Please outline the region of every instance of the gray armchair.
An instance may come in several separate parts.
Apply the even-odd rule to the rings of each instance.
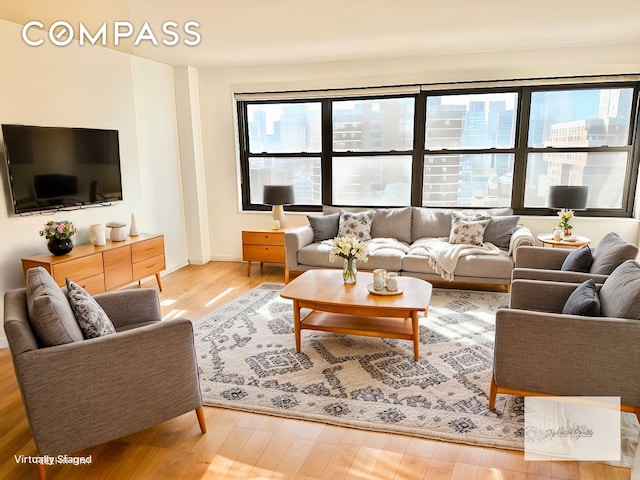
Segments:
[[[40,454],[53,456],[68,454],[137,432],[195,409],[202,434],[206,431],[191,322],[185,319],[161,321],[158,293],[153,289],[132,289],[103,294],[94,297],[116,327],[117,333],[87,340],[82,339],[48,347],[42,346],[30,322],[26,288],[5,292],[4,327],[10,348],[16,375],[35,444]],[[45,479],[45,466],[38,465],[39,479]]]
[[[640,348],[640,266],[634,261],[628,261],[615,270],[603,285],[597,287],[602,316],[582,316],[562,313],[568,299],[580,285],[571,283],[528,280],[516,280],[512,283],[510,308],[497,310],[496,321],[493,375],[490,388],[489,408],[494,411],[497,393],[517,395],[620,396],[623,411],[634,412],[640,419]]]
[[[548,248],[536,246],[524,246],[518,248],[514,268],[512,272],[512,280],[523,279],[578,283],[581,283],[591,278],[597,283],[603,283],[617,266],[628,260],[636,259],[639,249],[634,245],[625,241],[615,233],[611,232],[605,236],[592,251],[592,261],[587,272],[561,270],[563,264],[569,255],[577,253],[575,249],[555,248]]]

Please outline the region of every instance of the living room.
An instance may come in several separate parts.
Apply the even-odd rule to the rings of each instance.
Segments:
[[[343,32],[351,23],[360,25],[353,33],[334,40],[318,31],[308,32],[308,17],[318,24],[331,25],[336,11],[346,9],[345,4],[324,4],[304,13],[295,2],[281,2],[276,10],[253,2],[248,16],[239,4],[200,13],[197,7],[183,15],[168,3],[142,11],[142,3],[118,2],[93,8],[50,11],[44,2],[30,2],[30,9],[21,10],[16,2],[5,2],[0,9],[0,48],[4,60],[0,94],[0,123],[119,129],[124,200],[106,208],[90,208],[45,215],[13,216],[6,188],[0,204],[0,228],[10,233],[0,254],[2,292],[25,284],[20,258],[47,251],[45,242],[37,233],[48,219],[69,219],[78,226],[75,243],[88,243],[89,225],[114,221],[128,222],[134,212],[141,231],[164,234],[167,267],[163,275],[169,275],[187,265],[242,261],[242,230],[269,229],[272,217],[268,211],[242,211],[235,93],[325,90],[505,80],[639,74],[640,66],[637,5],[629,0],[611,4],[546,4],[554,14],[551,19],[543,5],[537,4],[534,12],[525,12],[507,2],[493,2],[492,7],[463,5],[468,21],[465,28],[447,6],[424,6],[422,2],[407,2],[403,9],[380,3],[375,8],[362,4],[350,6],[334,32]],[[130,52],[73,43],[61,48],[48,41],[34,48],[23,42],[22,25],[33,18],[47,24],[63,18],[75,25],[81,20],[95,25],[122,17],[140,24],[174,16],[175,21],[197,20],[201,23],[202,44],[191,48],[186,59],[168,59],[185,49],[174,48],[163,61],[150,56],[164,47],[130,47]],[[640,228],[637,218],[578,216],[574,221],[574,231],[591,239],[594,245],[612,230],[626,240],[638,245]],[[557,220],[552,216],[525,216],[521,220],[535,235],[550,231]],[[261,36],[279,32],[269,53],[260,52]],[[305,212],[287,213],[291,225],[307,224]],[[198,63],[197,56],[211,48],[219,57]],[[376,39],[368,34],[365,21],[386,33]],[[234,50],[235,37],[245,32],[249,38]],[[457,22],[455,32],[435,17]],[[402,26],[405,13],[411,12],[411,27]],[[32,29],[30,36],[47,40],[46,34]],[[279,28],[260,27],[266,17]],[[493,29],[494,17],[500,18],[500,33]],[[292,33],[288,37],[286,26],[296,24]],[[1,333],[0,346],[6,347],[6,337]],[[423,39],[422,30],[431,31]]]

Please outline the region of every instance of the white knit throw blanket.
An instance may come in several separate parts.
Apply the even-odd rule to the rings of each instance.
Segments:
[[[453,281],[455,277],[453,273],[457,265],[459,258],[469,255],[476,255],[480,254],[491,255],[496,255],[500,253],[500,249],[496,246],[487,242],[483,243],[482,246],[467,244],[452,244],[448,242],[448,238],[426,238],[418,240],[411,245],[408,254],[428,257],[429,264],[445,281]]]

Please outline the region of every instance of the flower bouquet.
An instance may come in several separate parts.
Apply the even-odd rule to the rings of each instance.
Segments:
[[[43,229],[39,231],[40,236],[44,236],[48,241],[47,246],[50,252],[55,255],[63,255],[70,252],[73,248],[73,242],[71,238],[76,232],[76,228],[72,222],[64,220],[58,222],[51,220],[44,225]]]
[[[336,237],[333,241],[330,253],[330,261],[333,262],[337,256],[344,259],[343,280],[345,284],[352,284],[356,283],[357,270],[356,263],[356,259],[366,263],[368,259],[366,247],[366,243],[359,240],[354,237],[349,236],[347,237]]]
[[[558,212],[559,220],[557,226],[564,230],[564,236],[570,236],[572,232],[571,220],[574,216],[574,210],[567,210],[563,209]]]

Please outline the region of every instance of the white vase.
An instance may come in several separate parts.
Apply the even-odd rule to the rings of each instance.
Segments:
[[[133,212],[131,215],[130,237],[131,236],[139,236],[139,233],[137,227],[135,215]]]

